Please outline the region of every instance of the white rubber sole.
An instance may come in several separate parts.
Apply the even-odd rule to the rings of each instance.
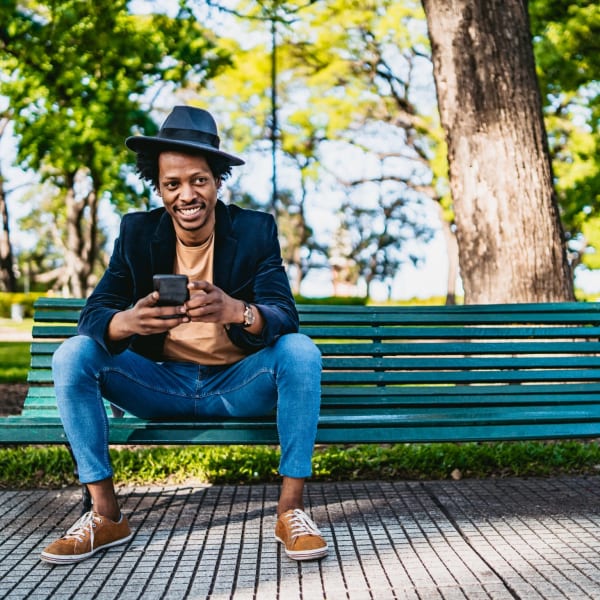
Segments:
[[[291,559],[299,561],[306,560],[310,560],[322,558],[328,554],[328,547],[326,544],[324,547],[311,550],[295,551],[289,551],[285,546],[285,542],[275,534],[275,539],[283,545],[286,555]]]
[[[133,532],[126,537],[107,544],[105,544],[86,553],[75,555],[57,555],[43,551],[41,554],[41,559],[46,562],[54,564],[72,564],[80,562],[89,558],[98,552],[128,542],[133,536]]]

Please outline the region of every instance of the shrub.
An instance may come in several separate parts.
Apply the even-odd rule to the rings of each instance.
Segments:
[[[36,299],[45,295],[45,293],[36,292],[24,293],[18,293],[0,292],[0,317],[7,318],[11,318],[11,306],[14,304],[20,304],[23,308],[23,317],[29,318],[33,317],[33,305]]]

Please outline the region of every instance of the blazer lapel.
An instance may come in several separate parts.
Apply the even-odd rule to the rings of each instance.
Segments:
[[[232,236],[232,229],[231,222],[228,210],[226,206],[222,201],[218,201],[216,208],[215,249],[215,255],[213,269],[213,284],[227,292],[231,291],[232,285],[232,277],[234,270],[234,265],[238,242],[236,238]]]

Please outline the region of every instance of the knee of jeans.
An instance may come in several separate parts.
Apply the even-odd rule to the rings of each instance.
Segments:
[[[93,339],[86,336],[78,335],[64,341],[54,353],[52,360],[52,368],[55,380],[57,376],[64,375],[74,370],[78,372],[82,372],[84,367],[95,361],[92,358],[102,349]]]
[[[296,333],[282,336],[277,343],[277,349],[283,358],[292,361],[296,364],[301,361],[307,365],[319,370],[321,369],[321,352],[311,338],[303,334]]]

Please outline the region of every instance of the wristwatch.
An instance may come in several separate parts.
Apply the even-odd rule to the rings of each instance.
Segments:
[[[243,315],[244,319],[242,326],[245,328],[252,326],[255,321],[255,315],[253,311],[252,306],[248,303],[244,301],[244,311]]]

